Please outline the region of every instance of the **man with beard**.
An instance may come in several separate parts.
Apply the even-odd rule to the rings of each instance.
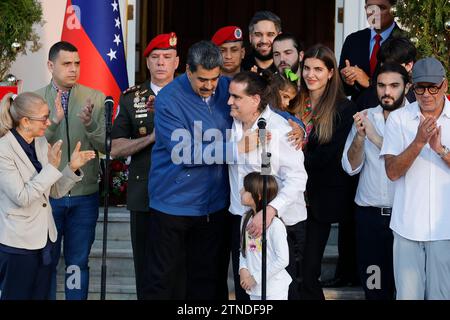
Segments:
[[[243,35],[242,31],[239,27],[235,26],[225,26],[227,27],[220,28],[214,35],[211,40],[213,43],[219,47],[224,61],[223,66],[221,69],[221,75],[226,76],[230,78],[241,71],[241,64],[243,59],[245,55],[245,49],[243,43]]]
[[[401,64],[411,76],[412,69],[416,59],[417,51],[415,47],[409,39],[404,37],[399,37],[386,40],[381,47],[378,53],[377,58],[381,66],[383,63],[392,63]],[[356,101],[358,111],[375,107],[380,103],[377,96],[377,86],[376,81],[373,81],[368,89],[361,94]],[[416,99],[413,91],[409,90],[406,96],[406,104],[411,103],[416,101]]]
[[[367,299],[394,299],[395,290],[392,257],[393,235],[389,227],[394,195],[394,184],[388,178],[386,174],[384,160],[379,154],[382,146],[386,120],[392,111],[405,105],[405,96],[409,87],[409,75],[405,68],[398,64],[385,63],[380,69],[377,79],[377,94],[380,105],[375,108],[367,109],[354,115],[354,125],[347,139],[342,158],[343,169],[351,176],[361,173],[359,180],[355,201],[357,205],[356,214],[356,228],[357,260],[359,276]]]
[[[300,70],[299,66],[303,58],[304,52],[303,46],[297,40],[293,34],[287,33],[282,33],[275,38],[273,42],[273,61],[275,66],[281,74],[285,75],[292,81],[298,81],[300,78]]]
[[[276,36],[281,33],[281,19],[275,14],[269,11],[257,11],[251,20],[249,26],[249,38],[252,49],[253,49],[251,54],[246,56],[242,64],[242,69],[246,71],[255,71],[261,75],[263,71],[267,70],[273,73],[278,72],[273,62],[272,43]]]

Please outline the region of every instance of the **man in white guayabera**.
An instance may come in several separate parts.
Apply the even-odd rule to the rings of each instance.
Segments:
[[[395,284],[397,291],[397,299],[450,299],[450,200],[450,154],[448,146],[450,146],[450,101],[445,97],[448,87],[445,69],[436,58],[426,58],[418,61],[413,67],[412,82],[417,101],[391,113],[387,122],[384,140],[380,155],[384,155],[387,176],[395,182],[395,193],[390,227],[394,232],[394,244],[393,251]]]

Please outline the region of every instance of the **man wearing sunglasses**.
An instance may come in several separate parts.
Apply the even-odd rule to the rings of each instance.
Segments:
[[[395,182],[395,195],[390,226],[394,233],[393,259],[395,284],[397,289],[397,299],[450,299],[450,278],[447,273],[450,268],[450,202],[448,198],[450,191],[450,149],[446,146],[450,146],[450,102],[445,96],[448,89],[448,82],[444,68],[436,58],[426,58],[420,60],[414,65],[412,74],[413,88],[417,101],[409,105],[392,112],[388,118],[383,145],[380,155],[384,155],[387,176]]]

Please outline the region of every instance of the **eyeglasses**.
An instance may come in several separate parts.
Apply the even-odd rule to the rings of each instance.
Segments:
[[[439,92],[442,87],[444,83],[444,81],[438,86],[434,85],[430,86],[422,86],[416,85],[413,87],[413,91],[418,95],[423,95],[428,88],[428,90],[429,94],[434,95],[435,95]]]
[[[49,113],[48,115],[41,117],[27,117],[31,120],[40,121],[44,123],[50,118],[50,117]]]

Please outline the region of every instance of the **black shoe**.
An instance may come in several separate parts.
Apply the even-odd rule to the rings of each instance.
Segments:
[[[322,287],[325,288],[329,288],[346,287],[358,285],[357,284],[356,282],[349,281],[345,279],[341,278],[333,278],[322,282]]]

